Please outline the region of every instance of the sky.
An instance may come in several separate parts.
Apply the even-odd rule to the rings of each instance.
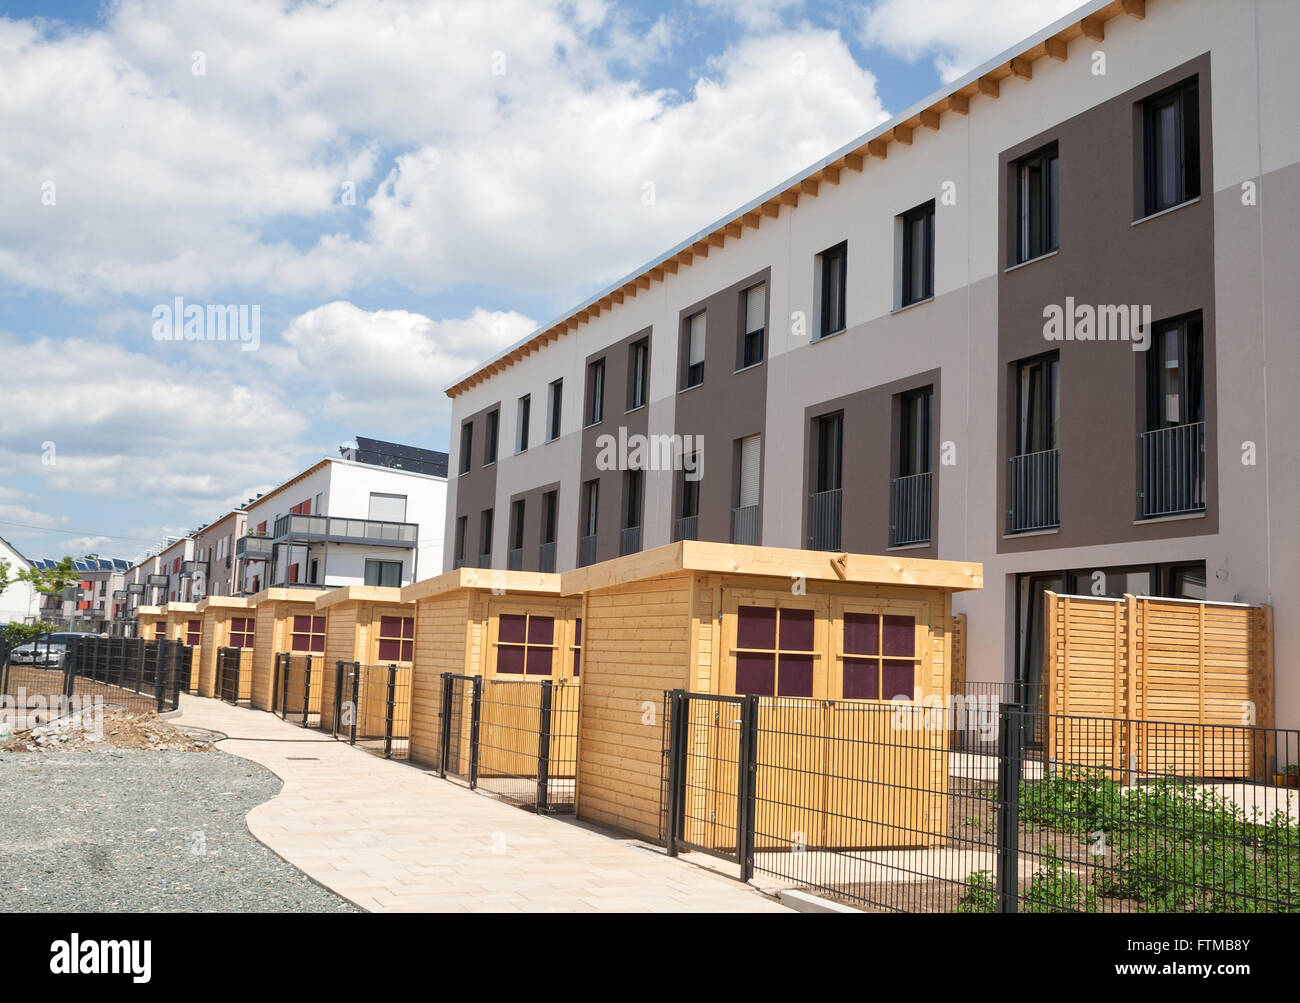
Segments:
[[[446,451],[450,407],[442,388],[537,326],[1079,5],[1077,0],[683,0],[676,4],[609,0],[134,0],[0,3],[0,534],[30,558],[94,554],[134,559],[166,537],[188,533],[363,435]],[[242,341],[179,337],[185,306],[243,308]]]

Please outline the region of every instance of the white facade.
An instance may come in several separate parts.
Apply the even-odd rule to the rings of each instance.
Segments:
[[[28,582],[12,582],[0,595],[0,624],[24,622],[27,617],[36,615],[39,605],[35,591]],[[10,567],[9,573],[11,578],[18,573],[30,569],[31,565],[23,556],[4,539],[0,537],[0,559],[8,563]]]

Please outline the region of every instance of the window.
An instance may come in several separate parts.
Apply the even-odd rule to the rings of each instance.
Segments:
[[[934,288],[934,228],[935,202],[931,201],[902,215],[903,233],[903,245],[902,292],[900,305],[904,307],[932,297]]]
[[[843,615],[843,667],[842,694],[844,699],[887,700],[900,697],[910,700],[914,695],[916,664],[916,626],[914,617],[873,612],[851,612],[846,610]]]
[[[1058,371],[1058,357],[1053,354],[1020,363],[1018,367],[1018,402],[1017,455],[1027,455],[1058,448],[1059,396],[1057,391]]]
[[[482,511],[481,523],[479,566],[484,568],[490,567],[491,561],[494,514],[493,508]]]
[[[251,617],[233,617],[230,622],[229,637],[229,647],[244,649],[250,649],[254,647],[255,619]]]
[[[1151,215],[1200,196],[1199,141],[1199,109],[1197,82],[1194,78],[1148,100],[1143,104],[1144,198],[1145,215]]]
[[[472,421],[467,421],[462,424],[459,460],[460,458],[459,472],[464,475],[470,471],[471,465],[473,434],[473,426]],[[258,530],[258,535],[263,535],[265,523],[261,523]]]
[[[583,536],[594,537],[597,532],[598,520],[599,480],[594,479],[584,483],[583,494]]]
[[[499,409],[495,409],[487,414],[486,419],[484,466],[490,465],[496,462],[498,451],[500,415]]]
[[[1015,260],[1018,264],[1058,249],[1058,148],[1054,145],[1019,161],[1015,164],[1018,208]]]
[[[587,377],[587,387],[586,424],[591,425],[599,423],[603,418],[604,391],[605,377],[605,363],[603,359],[589,363]]]
[[[691,471],[697,469],[698,455],[692,454],[688,462],[684,464],[681,498],[682,498],[681,517],[685,519],[697,517],[699,513],[700,487],[700,480]]]
[[[742,605],[737,608],[737,625],[735,691],[737,695],[812,697],[814,682],[815,623],[813,610]]]
[[[457,518],[456,533],[455,565],[458,567],[463,566],[466,556],[466,550],[468,523],[468,516],[461,516]]]
[[[743,324],[740,368],[746,368],[762,362],[764,358],[764,344],[766,317],[766,286],[764,282],[742,292],[742,308]]]
[[[413,617],[381,616],[378,635],[377,658],[380,663],[411,662],[413,658],[414,621]]]
[[[574,624],[573,640],[571,645],[572,657],[572,677],[576,679],[580,676],[582,636],[582,618],[576,618]]]
[[[932,388],[927,387],[901,395],[900,404],[899,455],[898,476],[904,477],[930,472],[930,436]]]
[[[818,337],[826,337],[845,329],[847,243],[842,243],[823,252],[820,256],[820,320]]]
[[[558,513],[558,492],[554,490],[544,493],[543,501],[542,544],[553,544],[556,540]]]
[[[1203,352],[1201,322],[1195,318],[1158,326],[1154,332],[1151,346],[1146,354],[1147,372],[1147,430],[1151,431],[1204,421],[1203,366]]]
[[[295,615],[292,622],[291,641],[291,652],[323,653],[325,649],[325,616],[303,615]]]
[[[703,383],[705,355],[706,313],[700,312],[687,319],[685,333],[685,370],[683,376],[683,389],[689,389]]]
[[[642,339],[631,346],[629,360],[629,387],[628,410],[634,410],[645,405],[648,399],[648,381],[649,339]]]
[[[547,441],[552,441],[559,438],[561,433],[562,405],[563,380],[556,380],[549,385],[549,397]]]
[[[368,519],[379,521],[406,522],[407,496],[375,492],[371,492],[369,496]]]
[[[402,586],[402,561],[385,561],[370,559],[366,559],[364,566],[364,584],[368,586],[391,587],[396,588]]]
[[[523,453],[528,449],[531,402],[531,395],[525,395],[519,399],[517,413],[517,430],[516,453]]]
[[[839,490],[842,484],[843,413],[837,413],[816,419],[817,453],[816,492]]]
[[[522,550],[524,544],[525,502],[522,498],[512,502],[511,508],[510,545],[511,550]]]
[[[624,484],[625,492],[623,529],[634,529],[641,526],[643,475],[642,470],[627,470],[624,475]]]
[[[501,614],[498,621],[496,673],[500,675],[516,675],[551,676],[555,657],[555,621],[553,617],[530,614]]]
[[[186,644],[192,646],[198,646],[201,642],[201,627],[202,621],[198,619],[192,619],[187,621],[185,630],[186,638]]]

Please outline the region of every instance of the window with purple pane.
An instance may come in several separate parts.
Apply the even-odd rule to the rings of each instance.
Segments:
[[[499,643],[514,643],[521,644],[525,643],[527,636],[527,617],[523,615],[511,614],[502,614],[499,619],[498,638]]]
[[[774,650],[776,639],[776,609],[771,607],[740,606],[737,611],[737,647],[744,648]]]
[[[915,619],[909,616],[897,615],[884,615],[883,620],[883,652],[884,656],[911,657],[915,655]]]
[[[735,691],[737,695],[746,695],[773,696],[775,688],[775,653],[764,653],[742,652],[737,654]]]
[[[780,614],[780,642],[779,646],[782,651],[814,651],[814,619],[812,610],[796,609],[781,609]]]
[[[845,612],[844,620],[843,650],[845,654],[860,655],[878,655],[880,650],[879,641],[879,615],[874,613],[863,613]]]
[[[910,700],[914,694],[915,663],[911,661],[885,659],[882,664],[881,674],[882,682],[882,698],[889,700],[900,696]]]
[[[498,647],[497,658],[497,674],[524,674],[525,668],[525,648],[521,646],[503,646]]]
[[[554,621],[553,617],[531,616],[528,618],[527,639],[529,644],[552,645],[554,636]]]
[[[574,678],[578,678],[580,671],[581,652],[582,636],[582,618],[575,619],[573,666],[572,673]]]
[[[525,674],[550,676],[552,672],[553,654],[553,649],[546,647],[531,647],[527,648]]]
[[[855,659],[846,658],[844,662],[844,671],[842,691],[844,699],[855,699],[872,700],[879,699],[879,679],[878,664],[875,659]]]
[[[809,697],[813,696],[813,661],[811,655],[803,655],[782,653],[779,657],[778,696]]]

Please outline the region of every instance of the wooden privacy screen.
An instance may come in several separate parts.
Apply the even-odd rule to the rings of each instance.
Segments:
[[[961,695],[965,693],[966,671],[966,613],[955,613],[952,617],[951,648],[951,685],[950,689],[953,694]]]
[[[1054,715],[1169,723],[1173,725],[1273,726],[1273,640],[1271,607],[1124,596],[1123,601],[1047,593],[1045,602],[1044,711]],[[1258,769],[1245,742],[1240,753],[1202,753],[1188,748],[1190,742],[1200,749],[1202,737],[1195,728],[1115,727],[1102,722],[1067,722],[1048,717],[1048,753],[1063,763],[1106,765],[1126,771],[1133,753],[1138,771],[1219,776],[1250,776]]]

